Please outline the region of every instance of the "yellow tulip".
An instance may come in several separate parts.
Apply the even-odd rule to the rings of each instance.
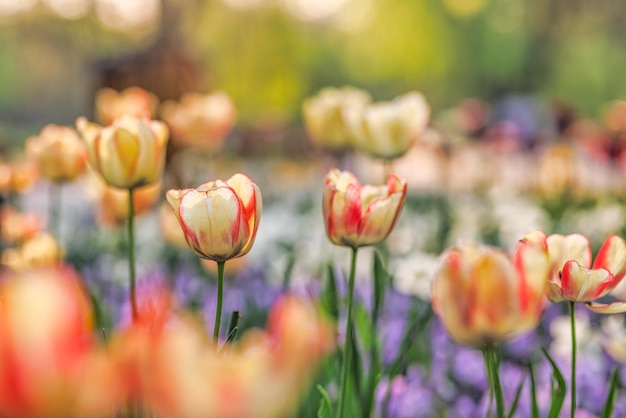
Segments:
[[[115,121],[112,125],[105,127],[90,123],[84,118],[78,118],[77,126],[87,145],[90,163],[100,174],[106,182],[115,187],[127,189],[132,189],[154,183],[160,180],[164,167],[169,130],[163,122],[137,118],[128,116],[123,116]]]

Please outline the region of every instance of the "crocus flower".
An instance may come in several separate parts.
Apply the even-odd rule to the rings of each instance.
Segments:
[[[588,309],[600,313],[613,313],[626,312],[626,302],[617,302],[606,304],[593,302],[597,299],[607,295],[618,285],[626,274],[626,242],[620,237],[616,235],[609,236],[601,247],[592,263],[592,254],[588,238],[579,234],[566,235],[554,234],[547,237],[534,235],[527,238],[543,245],[548,249],[551,266],[551,276],[547,292],[548,298],[554,302],[566,301],[583,303]]]
[[[50,124],[43,128],[38,136],[31,137],[27,140],[25,145],[26,155],[37,163],[41,175],[51,181],[56,182],[60,182],[71,181],[84,173],[87,166],[87,152],[84,144],[75,130],[69,127]]]
[[[125,115],[138,118],[151,118],[158,104],[158,99],[151,93],[139,87],[133,86],[119,92],[110,88],[102,88],[97,91],[95,101],[96,113],[100,121],[106,125],[112,124],[115,120]]]
[[[433,309],[440,318],[451,338],[462,345],[477,346],[500,343],[533,329],[539,320],[545,304],[544,294],[550,270],[547,248],[533,242],[521,240],[511,258],[499,250],[491,247],[470,243],[466,243],[447,250],[440,256],[440,265],[433,279],[432,295]]]
[[[207,182],[195,189],[169,190],[166,194],[167,201],[171,205],[183,231],[187,242],[197,255],[203,258],[220,262],[245,255],[251,250],[257,231],[262,210],[262,200],[260,190],[246,175],[236,174],[226,181],[219,180]]]
[[[387,237],[393,228],[398,218],[406,196],[407,188],[406,182],[393,175],[388,176],[387,186],[380,186],[362,185],[351,172],[333,169],[325,176],[325,185],[323,197],[323,213],[327,235],[334,244],[356,248],[380,243]]]
[[[223,146],[224,138],[234,123],[236,112],[234,105],[228,95],[222,91],[206,95],[194,93],[185,94],[179,102],[169,101],[163,103],[161,111],[163,118],[171,128],[172,140],[176,144],[197,146],[212,152],[218,152]]]
[[[79,416],[100,417],[112,416],[123,400],[113,362],[96,346],[93,335],[90,305],[75,273],[66,267],[56,269],[38,270],[5,277],[0,286],[1,313],[0,318],[0,414],[4,417],[75,417]]]
[[[90,163],[95,170],[99,172],[106,182],[115,187],[126,189],[132,189],[154,183],[160,180],[163,171],[167,144],[169,132],[167,127],[163,122],[127,116],[123,116],[115,121],[112,125],[105,127],[90,123],[84,118],[78,118],[77,126],[87,145]]]
[[[352,87],[338,88],[326,88],[322,90],[315,96],[305,101],[303,105],[303,114],[306,128],[313,142],[319,146],[331,150],[341,150],[347,148],[351,145],[351,133],[346,125],[345,114],[350,109],[361,109],[370,102],[371,98],[367,92]]]
[[[354,147],[376,158],[391,159],[396,158],[406,153],[413,143],[423,132],[428,125],[430,114],[430,109],[423,95],[417,92],[410,92],[389,102],[377,102],[361,108],[353,107],[346,112],[346,122],[351,134]]]

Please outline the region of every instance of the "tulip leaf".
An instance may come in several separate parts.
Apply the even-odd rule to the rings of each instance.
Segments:
[[[385,267],[380,254],[376,251],[374,252],[373,265],[373,274],[374,296],[372,314],[372,322],[376,323],[384,302],[386,285],[388,283],[390,275]]]
[[[519,384],[516,390],[515,395],[508,414],[508,418],[513,418],[518,406],[520,400],[521,394],[524,384],[526,378],[526,374],[524,374],[521,379]]]
[[[618,387],[619,379],[619,375],[617,367],[612,374],[611,384],[604,407],[600,418],[611,418],[613,415],[613,410],[615,405],[615,401]]]
[[[544,354],[550,363],[552,368],[552,372],[553,384],[551,398],[551,406],[548,414],[548,418],[558,418],[564,402],[566,394],[566,382],[556,363],[545,348],[541,348]]]
[[[320,405],[317,411],[317,418],[328,418],[332,417],[332,403],[330,397],[327,392],[322,386],[318,384],[317,389],[321,396]]]
[[[332,263],[329,263],[327,267],[327,280],[322,293],[320,300],[321,305],[324,311],[329,314],[332,319],[336,322],[339,316],[339,306],[338,297],[337,282]]]
[[[530,387],[531,402],[532,418],[540,418],[537,398],[535,374],[533,365],[531,360],[528,365],[529,371],[531,389]]]
[[[236,310],[232,312],[229,324],[228,331],[228,341],[230,342],[231,338],[230,337],[232,333],[236,334],[238,326],[241,316],[239,311]],[[233,337],[234,339],[234,334]]]

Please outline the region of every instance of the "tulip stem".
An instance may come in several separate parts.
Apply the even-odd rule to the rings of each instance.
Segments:
[[[134,210],[133,189],[131,187],[128,194],[128,244],[129,266],[130,294],[130,301],[131,305],[133,322],[137,321],[138,315],[136,297],[135,262],[134,224]]]
[[[571,411],[570,416],[574,418],[575,415],[576,405],[576,356],[577,352],[575,318],[575,302],[569,301],[569,306],[571,326],[572,348],[571,378]]]
[[[344,412],[346,408],[347,399],[346,398],[351,360],[352,348],[352,339],[353,327],[352,310],[355,282],[356,260],[358,248],[353,248],[352,251],[350,272],[348,284],[348,307],[347,326],[345,338],[344,351],[341,372],[340,388],[338,412],[338,417],[342,418],[345,416]]]
[[[217,345],[218,341],[221,321],[222,311],[223,287],[224,277],[224,271],[225,261],[217,261],[217,274],[218,278],[217,299],[216,311],[214,329],[213,339],[215,344]]]
[[[483,352],[487,371],[487,376],[491,394],[490,398],[492,400],[494,396],[496,401],[497,417],[500,418],[504,418],[505,416],[504,400],[499,375],[499,366],[497,348],[493,345],[488,345],[483,348]]]

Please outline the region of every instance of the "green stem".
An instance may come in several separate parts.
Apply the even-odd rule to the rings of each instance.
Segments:
[[[570,416],[574,418],[576,407],[576,353],[577,349],[576,338],[575,315],[575,302],[571,301],[569,303],[570,318],[571,326],[572,348],[571,380],[571,411]]]
[[[218,283],[217,296],[217,301],[215,319],[213,339],[215,344],[217,345],[219,334],[221,321],[222,311],[223,288],[224,276],[224,271],[225,261],[218,261],[217,264]]]
[[[129,266],[130,290],[130,298],[133,322],[137,320],[138,316],[136,297],[135,263],[135,254],[134,231],[134,211],[133,190],[131,187],[128,194],[128,244]]]
[[[487,411],[487,417],[489,417],[492,408],[494,396],[493,383],[492,374],[491,363],[488,346],[485,346],[482,350],[486,371],[487,380],[489,391],[489,399]]]
[[[492,345],[488,345],[483,348],[483,352],[487,373],[488,380],[491,394],[490,398],[495,397],[496,402],[497,418],[504,418],[505,416],[504,400],[499,375],[499,368],[498,355],[496,347]]]
[[[344,357],[342,363],[339,400],[338,415],[339,418],[344,418],[347,400],[346,398],[350,370],[352,347],[352,340],[351,336],[353,331],[352,309],[355,283],[356,260],[358,248],[353,248],[352,251],[350,272],[348,286],[348,310],[347,325],[344,349]]]

